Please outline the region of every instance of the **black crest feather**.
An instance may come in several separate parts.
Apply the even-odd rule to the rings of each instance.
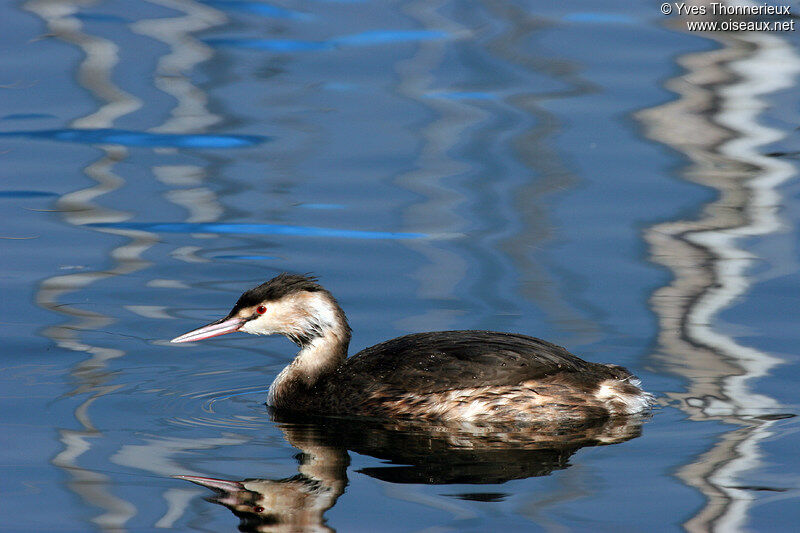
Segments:
[[[255,306],[263,302],[276,301],[290,294],[303,291],[310,292],[326,291],[323,287],[317,283],[317,278],[309,275],[289,274],[284,272],[270,280],[258,286],[248,290],[243,293],[238,300],[231,311],[230,315],[234,314],[243,308]]]

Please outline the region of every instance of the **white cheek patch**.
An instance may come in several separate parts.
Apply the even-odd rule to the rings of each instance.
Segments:
[[[308,308],[310,317],[318,324],[324,328],[332,328],[337,322],[336,311],[329,301],[318,293],[308,293],[305,297],[305,303]]]
[[[273,314],[269,312],[248,321],[247,320],[240,330],[246,333],[258,335],[269,335],[271,334],[280,333],[280,331],[274,327],[275,321],[270,315]]]
[[[256,328],[254,324],[255,320],[251,320],[246,322],[245,322],[243,326],[241,327],[240,331],[251,334],[258,334],[257,328]]]

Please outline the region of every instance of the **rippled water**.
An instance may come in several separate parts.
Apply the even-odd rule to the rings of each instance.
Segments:
[[[142,2],[32,0],[0,3],[0,96],[2,297],[0,529],[8,530],[234,530],[276,520],[343,531],[632,530],[792,530],[800,517],[797,421],[800,188],[797,181],[799,44],[796,32],[690,34],[652,5],[609,2],[293,2],[150,0]],[[273,419],[263,405],[269,381],[294,355],[286,339],[228,336],[191,345],[169,345],[166,340],[226,313],[241,291],[283,271],[314,272],[339,299],[354,326],[353,351],[410,331],[471,328],[519,331],[561,343],[588,360],[623,364],[639,375],[661,403],[651,418],[552,433],[509,429]]]

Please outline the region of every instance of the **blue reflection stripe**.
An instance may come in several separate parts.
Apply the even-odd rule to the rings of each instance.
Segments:
[[[627,15],[616,13],[588,12],[576,12],[565,15],[563,19],[568,22],[587,23],[595,23],[599,24],[608,23],[633,23],[637,22],[635,18]]]
[[[210,46],[227,46],[235,48],[244,49],[264,50],[278,52],[303,51],[312,51],[329,49],[335,47],[331,42],[325,42],[286,40],[248,39],[238,39],[216,38],[203,41]]]
[[[270,18],[304,18],[308,16],[304,14],[273,5],[263,3],[259,1],[231,0],[204,0],[203,3],[223,11],[237,11],[250,13]]]
[[[455,100],[463,100],[467,99],[478,100],[494,100],[498,98],[498,95],[488,92],[443,92],[436,92],[423,95],[430,98],[443,98]]]
[[[240,39],[224,38],[208,39],[204,41],[209,45],[226,46],[247,49],[265,50],[279,52],[324,50],[344,46],[357,46],[379,44],[425,41],[441,39],[447,36],[446,32],[431,30],[411,30],[407,31],[391,30],[379,30],[338,37],[323,41],[280,40],[270,39]]]
[[[358,45],[418,41],[424,41],[441,39],[447,36],[445,32],[433,30],[412,30],[408,31],[388,30],[376,30],[332,39],[332,42],[338,45]]]
[[[221,259],[244,260],[275,260],[279,258],[275,257],[276,256],[257,255],[218,255],[213,257],[216,259]]]
[[[87,224],[87,226],[96,227],[139,230],[164,233],[201,233],[234,234],[279,235],[294,236],[333,237],[361,239],[416,239],[427,238],[427,234],[419,233],[368,231],[271,224],[238,224],[216,223],[145,223],[122,222],[118,223],[103,223]]]
[[[47,197],[58,196],[58,194],[54,192],[45,191],[27,190],[0,190],[0,198],[28,198]]]
[[[50,114],[46,113],[11,113],[13,114],[8,114],[2,117],[3,120],[26,120],[48,118],[56,118],[55,115]]]
[[[46,139],[87,144],[113,144],[126,146],[151,147],[219,148],[235,148],[255,145],[269,140],[269,137],[250,135],[188,134],[152,133],[114,129],[57,129],[53,130],[41,130],[0,132],[0,137],[18,137],[38,139]]]

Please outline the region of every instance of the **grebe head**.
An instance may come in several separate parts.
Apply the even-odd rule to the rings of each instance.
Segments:
[[[283,273],[263,284],[244,292],[226,317],[173,339],[171,343],[179,343],[196,341],[238,331],[259,335],[283,334],[303,349],[320,339],[336,340],[344,346],[345,352],[350,336],[350,330],[345,315],[332,295],[315,281],[313,277]]]

